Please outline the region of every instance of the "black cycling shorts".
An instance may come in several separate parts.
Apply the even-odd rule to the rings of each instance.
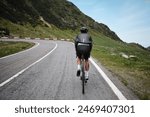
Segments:
[[[78,44],[77,47],[77,52],[76,50],[77,57],[81,59],[81,58],[83,54],[83,58],[86,60],[89,60],[87,59],[91,56],[90,55],[91,48],[89,44]]]

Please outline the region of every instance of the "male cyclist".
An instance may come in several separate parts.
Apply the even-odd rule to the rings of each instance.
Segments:
[[[85,60],[85,67],[84,65],[85,71],[85,78],[87,81],[89,77],[88,73],[89,69],[89,63],[88,58],[90,57],[90,53],[92,49],[92,39],[90,35],[88,33],[88,29],[86,27],[82,27],[80,30],[81,33],[80,34],[76,36],[75,41],[75,45],[77,60],[77,76],[80,76],[81,66],[80,67],[81,57],[83,56]]]

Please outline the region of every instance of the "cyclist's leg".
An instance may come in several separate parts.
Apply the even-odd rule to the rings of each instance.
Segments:
[[[85,79],[88,80],[89,76],[89,63],[88,59],[85,59]]]
[[[89,59],[85,60],[85,71],[89,71],[89,60],[87,60]]]
[[[85,71],[89,71],[89,61],[90,53],[89,52],[84,54],[85,64]]]
[[[81,66],[80,63],[81,65],[81,61],[80,57],[77,57],[77,70],[81,70]]]
[[[80,59],[77,55],[77,65],[80,65],[81,60]]]
[[[81,67],[80,63],[81,65],[81,55],[78,51],[77,53],[77,76],[80,76]]]
[[[85,77],[87,81],[89,77],[89,60],[88,59],[90,55],[90,53],[86,53],[85,58]]]

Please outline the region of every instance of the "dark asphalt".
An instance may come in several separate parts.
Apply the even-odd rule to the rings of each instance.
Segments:
[[[38,99],[47,100],[83,100],[81,99],[88,100],[117,100],[117,97],[95,68],[90,62],[89,80],[85,87],[85,93],[83,96],[82,91],[81,82],[77,76],[76,78],[76,59],[74,47],[73,43],[62,41],[53,41],[35,40],[34,42],[40,43],[40,45],[28,51],[6,58],[0,60],[0,84],[17,73],[31,64],[41,58],[54,48],[57,43],[57,48],[52,53],[42,60],[28,69],[17,77],[12,80],[8,83],[1,87],[0,88],[0,99],[3,100],[9,99],[16,100],[34,100]]]

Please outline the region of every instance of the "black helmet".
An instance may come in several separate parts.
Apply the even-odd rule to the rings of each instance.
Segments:
[[[87,33],[88,32],[88,28],[86,27],[81,27],[80,29],[81,33]]]

